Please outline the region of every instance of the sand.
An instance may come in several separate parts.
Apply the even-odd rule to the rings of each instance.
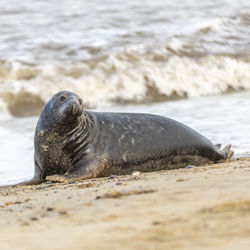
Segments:
[[[33,186],[0,189],[0,249],[113,249],[243,249],[250,249],[250,159],[242,159],[218,164],[167,171],[147,173],[137,173],[127,176],[116,176],[87,180],[68,184],[60,183],[49,183]]]

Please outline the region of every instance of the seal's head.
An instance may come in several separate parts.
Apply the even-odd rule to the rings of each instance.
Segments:
[[[58,128],[60,129],[67,128],[69,129],[77,123],[78,119],[82,116],[83,112],[83,107],[81,98],[75,94],[69,91],[61,91],[57,93],[56,93],[44,107],[43,109],[40,117],[43,124],[43,127],[52,128]]]

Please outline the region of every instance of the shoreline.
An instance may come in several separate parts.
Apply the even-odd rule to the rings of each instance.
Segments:
[[[250,158],[229,161],[222,163],[186,169],[180,169],[120,176],[115,176],[85,180],[69,184],[51,183],[44,183],[36,186],[8,187],[0,187],[1,198],[0,205],[0,232],[1,236],[0,249],[139,249],[237,249],[248,249],[250,242],[250,226],[248,222],[250,218],[250,175]]]

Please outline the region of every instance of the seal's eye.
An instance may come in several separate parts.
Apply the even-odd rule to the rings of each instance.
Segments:
[[[67,98],[63,95],[58,98],[59,102],[62,102]]]

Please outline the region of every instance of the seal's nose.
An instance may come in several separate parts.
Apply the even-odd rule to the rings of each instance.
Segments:
[[[79,106],[80,105],[76,102],[75,102],[71,104],[71,113],[74,115],[80,115],[82,112],[81,105]]]

